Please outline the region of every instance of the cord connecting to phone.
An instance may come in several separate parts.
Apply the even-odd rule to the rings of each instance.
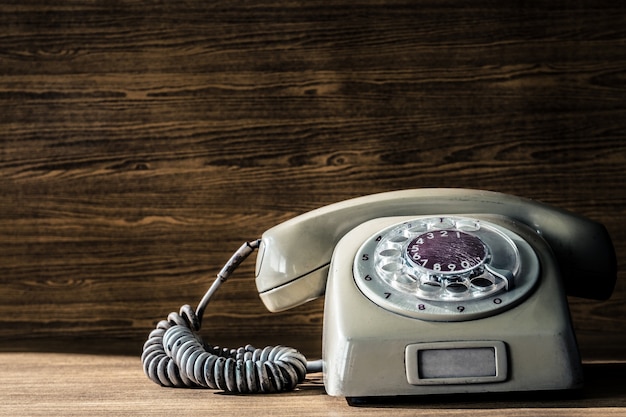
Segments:
[[[143,346],[142,361],[144,372],[154,382],[163,386],[174,387],[202,387],[234,393],[268,393],[292,390],[305,379],[307,372],[319,372],[321,368],[321,361],[308,362],[305,356],[293,348],[282,346],[269,346],[262,349],[257,349],[249,345],[235,349],[222,348],[206,344],[197,333],[201,327],[203,315],[210,300],[221,285],[244,260],[260,246],[261,239],[244,243],[233,255],[217,275],[216,279],[205,294],[195,310],[189,305],[182,306],[179,312],[171,312],[166,319],[159,322]]]

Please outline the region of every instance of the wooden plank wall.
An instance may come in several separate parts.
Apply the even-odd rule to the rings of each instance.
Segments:
[[[25,0],[0,2],[0,350],[54,350],[137,354],[153,324],[184,303],[196,304],[223,263],[242,242],[258,237],[266,228],[310,209],[360,195],[404,188],[461,187],[489,189],[545,201],[605,223],[614,240],[621,272],[614,297],[606,302],[571,299],[572,312],[585,359],[625,359],[626,260],[626,3],[600,0],[552,1],[429,0],[351,1],[149,1]],[[319,355],[323,305],[322,299],[281,314],[268,314],[255,293],[252,259],[244,264],[216,296],[205,318],[205,339],[214,343],[292,343],[309,354]]]

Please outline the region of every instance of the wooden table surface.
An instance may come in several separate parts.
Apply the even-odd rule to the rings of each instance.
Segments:
[[[155,416],[199,415],[232,416],[382,416],[499,416],[626,416],[626,384],[623,376],[626,371],[626,364],[585,364],[587,387],[574,395],[551,393],[515,395],[488,395],[480,397],[435,397],[373,402],[352,407],[342,398],[331,397],[325,394],[319,373],[312,375],[295,391],[284,394],[262,395],[228,395],[208,390],[163,388],[149,381],[144,375],[138,357],[31,353],[1,353],[0,358],[0,384],[3,388],[0,403],[0,415],[15,416]]]

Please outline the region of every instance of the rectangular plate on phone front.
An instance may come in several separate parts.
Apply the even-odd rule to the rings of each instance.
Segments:
[[[405,350],[406,373],[408,382],[413,385],[436,385],[490,383],[504,381],[507,377],[507,360],[505,344],[500,341],[455,341],[451,342],[423,343],[408,345]]]

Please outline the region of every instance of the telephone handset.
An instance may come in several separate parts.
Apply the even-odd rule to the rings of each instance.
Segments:
[[[444,215],[459,213],[488,214],[505,216],[528,226],[533,229],[545,239],[555,253],[563,275],[567,294],[595,299],[607,299],[611,294],[615,281],[615,254],[610,248],[610,239],[603,226],[566,211],[551,207],[541,203],[505,194],[478,190],[440,189],[418,189],[384,193],[354,199],[334,204],[309,212],[280,224],[264,233],[257,261],[257,273],[256,284],[262,299],[269,311],[279,311],[290,308],[323,294],[330,260],[336,244],[343,235],[367,219],[390,216],[435,214]],[[600,282],[590,283],[589,276],[603,277]]]
[[[295,349],[283,347],[220,349],[203,343],[198,333],[208,300],[239,264],[257,248],[256,284],[261,298],[270,311],[283,311],[325,294],[322,363],[326,391],[333,396],[356,397],[566,389],[579,387],[582,382],[581,364],[569,316],[566,295],[605,300],[611,295],[616,279],[616,256],[609,236],[604,226],[571,213],[538,202],[494,192],[454,189],[421,189],[383,193],[340,202],[300,215],[265,232],[261,239],[243,245],[222,270],[196,310],[186,305],[157,325],[144,346],[142,360],[146,374],[157,383],[168,386],[202,386],[237,392],[268,392],[292,389],[310,372],[320,370],[320,362],[309,362]]]

